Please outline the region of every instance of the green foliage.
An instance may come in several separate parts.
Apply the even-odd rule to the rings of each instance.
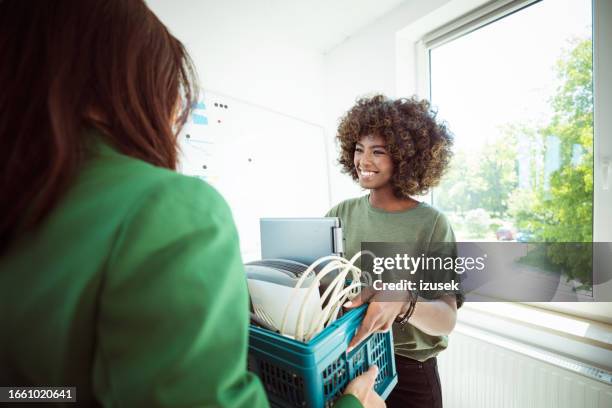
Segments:
[[[559,85],[550,102],[554,112],[547,124],[513,123],[503,128],[499,139],[491,139],[478,151],[456,152],[449,171],[436,191],[434,204],[452,215],[452,222],[456,229],[464,231],[472,238],[483,238],[505,223],[499,220],[513,219],[517,228],[534,234],[533,240],[552,243],[592,242],[593,212],[593,120],[592,61],[592,41],[588,39],[574,42],[558,61],[555,67]],[[549,245],[546,249],[547,260],[572,279],[576,278],[587,284],[591,283],[591,258],[586,246]],[[546,169],[546,155],[552,153],[551,139],[559,140],[560,161],[557,170]],[[519,184],[519,159],[523,173]]]
[[[544,143],[551,135],[560,141],[560,167],[550,174],[548,188],[542,183],[535,183],[532,189],[515,191],[510,196],[510,214],[516,218],[519,227],[533,231],[538,241],[551,242],[592,242],[593,212],[593,110],[592,71],[592,40],[583,40],[576,43],[558,62],[556,68],[560,84],[551,102],[554,109],[552,120],[544,127],[536,130]],[[576,249],[562,245],[553,245],[548,248],[548,254],[550,261],[561,267],[570,278],[577,278],[586,283],[591,283],[591,254],[582,247]]]
[[[479,152],[470,152],[469,160],[465,153],[460,151],[455,154],[449,170],[436,193],[437,205],[447,211],[453,211],[462,214],[474,208],[480,208],[485,210],[495,217],[502,217],[507,214],[509,194],[517,187],[516,152],[516,139],[513,135],[509,134],[504,137],[485,144]]]
[[[473,237],[478,238],[483,237],[487,233],[489,229],[489,225],[491,221],[489,215],[487,211],[481,208],[477,208],[469,211],[465,214],[465,220],[468,232]]]
[[[479,198],[479,202],[481,207],[487,210],[494,216],[501,217],[506,215],[508,208],[508,198],[511,192],[517,187],[516,138],[515,134],[510,134],[506,133],[503,138],[497,140],[484,146],[482,157],[479,168],[479,177],[484,188]]]

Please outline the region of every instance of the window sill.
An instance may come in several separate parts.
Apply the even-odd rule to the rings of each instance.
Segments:
[[[474,328],[544,350],[568,357],[575,360],[608,370],[612,370],[612,325],[592,321],[526,305],[513,303],[493,302],[482,303],[468,302],[458,312],[458,326],[456,330],[464,331],[460,328]]]

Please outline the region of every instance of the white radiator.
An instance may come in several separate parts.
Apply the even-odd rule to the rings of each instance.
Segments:
[[[445,408],[612,408],[612,387],[609,372],[604,371],[584,365],[569,363],[567,359],[545,352],[538,352],[537,349],[528,350],[529,346],[511,347],[499,342],[491,341],[469,327],[458,324],[449,341],[449,348],[439,355],[438,360]]]

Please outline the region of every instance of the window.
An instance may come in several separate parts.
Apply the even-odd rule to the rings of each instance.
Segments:
[[[579,242],[610,241],[610,237],[602,232],[612,215],[602,204],[603,177],[596,174],[607,146],[601,142],[602,126],[594,134],[594,96],[601,84],[593,84],[593,48],[592,5],[590,0],[500,1],[489,4],[423,37],[428,66],[426,78],[432,103],[455,133],[455,155],[448,174],[432,195],[432,203],[449,215],[459,241],[516,241]],[[565,280],[587,300],[593,300],[592,276],[570,275]],[[610,304],[602,304],[600,310],[589,305],[589,317],[612,318]],[[600,28],[610,11],[604,2],[595,0],[602,14]],[[580,305],[563,304],[562,311],[580,313]],[[598,59],[599,63],[610,63],[608,57]],[[599,36],[610,36],[600,29]]]

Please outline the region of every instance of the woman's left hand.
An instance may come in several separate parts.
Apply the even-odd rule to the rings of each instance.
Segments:
[[[360,306],[369,301],[369,305],[365,316],[357,332],[349,344],[347,351],[348,353],[357,345],[371,334],[377,332],[385,332],[391,329],[391,327],[398,315],[405,313],[410,302],[396,301],[386,301],[381,293],[364,290],[361,295],[350,301],[345,303],[344,307],[352,309]]]

